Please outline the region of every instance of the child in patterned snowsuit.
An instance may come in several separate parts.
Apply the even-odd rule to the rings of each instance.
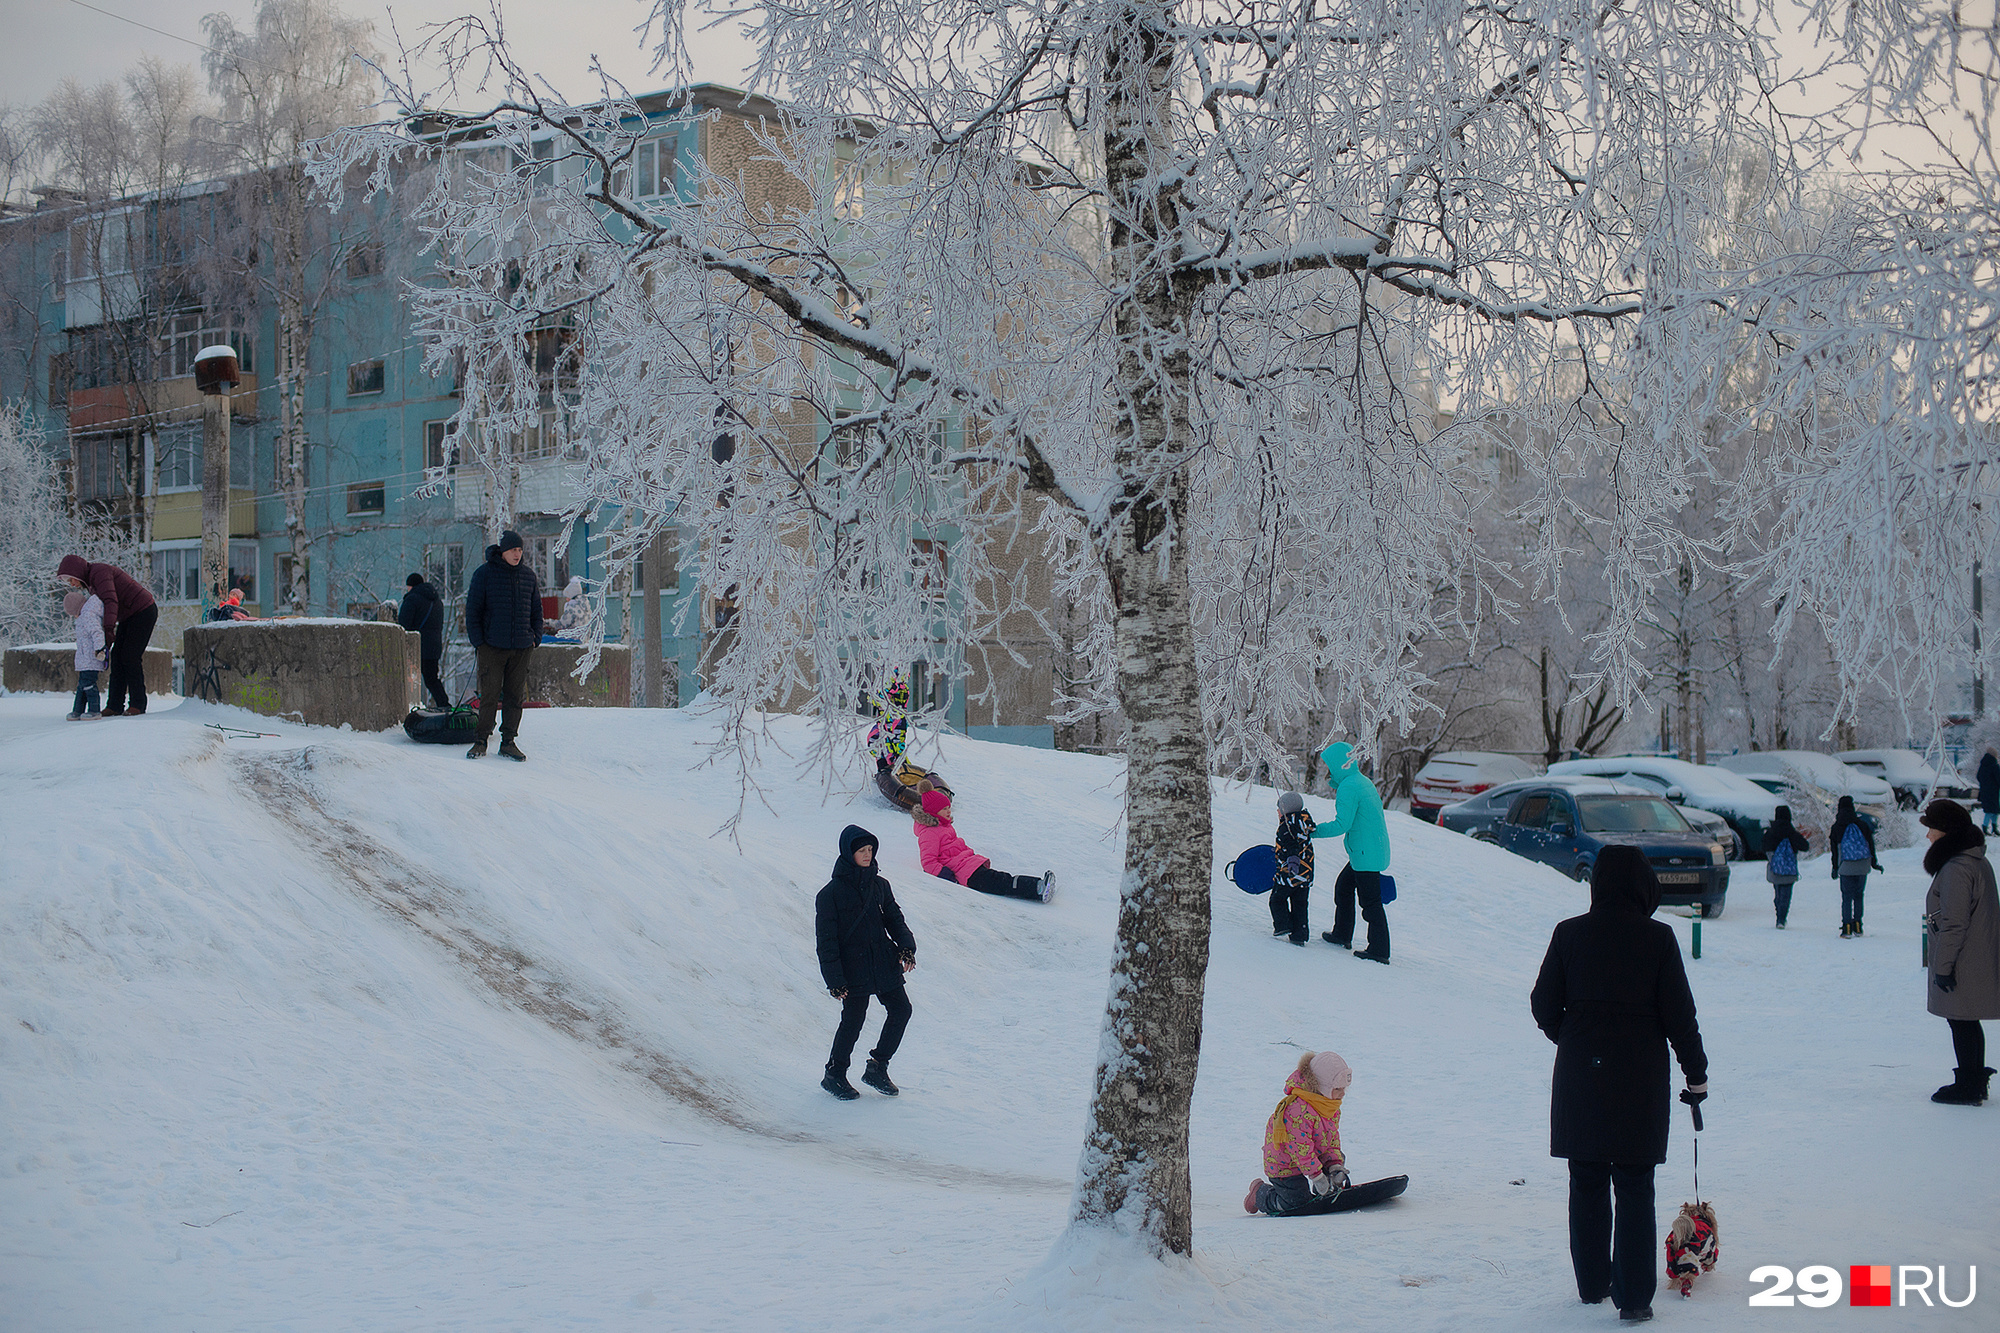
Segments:
[[[879,697],[879,716],[868,734],[868,749],[875,759],[878,769],[893,772],[899,767],[906,747],[909,704],[909,689],[901,671],[892,674],[887,686]]]
[[[1265,1212],[1278,1217],[1297,1210],[1315,1199],[1335,1195],[1349,1183],[1339,1137],[1340,1106],[1352,1078],[1347,1062],[1333,1052],[1306,1052],[1285,1084],[1285,1094],[1268,1120],[1264,1145],[1264,1169],[1270,1180],[1254,1179],[1243,1203],[1247,1213]]]
[[[1293,944],[1303,947],[1309,939],[1307,903],[1314,874],[1314,855],[1310,839],[1317,822],[1304,809],[1302,797],[1295,791],[1279,796],[1278,807],[1281,816],[1275,840],[1279,868],[1273,880],[1270,897],[1274,936],[1288,936]]]

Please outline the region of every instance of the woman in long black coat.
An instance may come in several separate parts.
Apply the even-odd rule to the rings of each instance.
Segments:
[[[816,947],[823,978],[831,996],[843,1002],[842,1014],[821,1086],[844,1101],[860,1096],[845,1077],[872,995],[879,996],[887,1015],[879,1045],[870,1053],[862,1081],[888,1097],[899,1092],[887,1074],[887,1065],[898,1048],[912,1012],[902,976],[915,967],[916,943],[888,883],[873,863],[880,843],[869,831],[850,824],[840,835],[840,852],[831,879],[816,897]]]
[[[1551,1105],[1551,1155],[1570,1159],[1570,1250],[1581,1300],[1592,1305],[1610,1296],[1624,1318],[1648,1318],[1659,1269],[1654,1214],[1653,1169],[1666,1160],[1671,1106],[1668,1045],[1679,1060],[1691,1102],[1706,1097],[1707,1062],[1677,938],[1670,926],[1652,919],[1661,892],[1651,866],[1636,848],[1613,846],[1601,852],[1592,874],[1590,912],[1558,923],[1530,999],[1535,1022],[1557,1046]]]

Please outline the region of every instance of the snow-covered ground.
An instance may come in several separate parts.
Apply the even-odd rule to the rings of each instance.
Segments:
[[[8,1330],[1105,1328],[1606,1329],[1615,1315],[1576,1304],[1566,1251],[1565,1166],[1545,1153],[1550,1047],[1530,1021],[1526,998],[1553,922],[1584,907],[1588,890],[1509,855],[1395,814],[1394,966],[1271,939],[1267,906],[1216,877],[1214,943],[1192,1146],[1198,1265],[1174,1275],[1057,1251],[1087,1100],[1116,913],[1118,768],[1105,759],[946,739],[941,749],[967,839],[1005,870],[1059,872],[1054,905],[993,900],[921,874],[906,821],[871,794],[828,799],[773,748],[737,844],[714,835],[738,800],[732,775],[698,767],[706,724],[688,711],[544,710],[526,717],[527,765],[186,703],[131,720],[66,724],[66,696],[13,696],[0,701],[0,1327]],[[1924,1014],[1918,919],[1925,880],[1915,850],[1891,852],[1869,890],[1866,938],[1836,939],[1838,895],[1821,861],[1807,863],[1788,933],[1775,932],[1758,867],[1739,869],[1725,918],[1703,924],[1704,958],[1689,965],[1714,1070],[1700,1180],[1720,1213],[1722,1265],[1686,1302],[1663,1291],[1660,1318],[1693,1328],[1789,1324],[1992,1328],[2000,1281],[2000,1107],[1942,1108],[1926,1100],[1953,1063],[1944,1022]],[[871,828],[920,945],[913,1026],[893,1068],[904,1095],[838,1105],[815,1085],[836,1016],[812,957],[811,903],[847,822]],[[1409,1173],[1403,1199],[1367,1212],[1306,1221],[1244,1216],[1265,1120],[1302,1048],[1336,1048],[1356,1071],[1342,1129],[1356,1178]],[[1753,1267],[1880,1263],[1983,1269],[1979,1301],[1965,1309],[1748,1309]],[[1218,793],[1218,861],[1272,835],[1272,793]],[[1691,1190],[1687,1120],[1660,1175],[1660,1227]],[[1336,851],[1322,855],[1314,928],[1330,924]],[[776,718],[773,739],[801,750],[801,723]],[[227,740],[212,721],[283,735]]]

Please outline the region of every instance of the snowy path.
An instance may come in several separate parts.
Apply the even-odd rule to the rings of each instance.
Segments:
[[[531,712],[519,767],[377,736],[255,723],[279,739],[226,741],[198,724],[242,715],[191,704],[133,721],[65,725],[55,696],[0,698],[0,1219],[0,1329],[687,1328],[1039,1327],[1282,1328],[1326,1318],[1378,1328],[1606,1328],[1616,1319],[1573,1302],[1565,1248],[1563,1164],[1545,1155],[1549,1047],[1527,1018],[1526,995],[1552,923],[1584,905],[1583,888],[1492,849],[1396,816],[1395,966],[1271,940],[1265,905],[1220,881],[1193,1149],[1200,1271],[1177,1280],[1043,1264],[1066,1210],[1106,980],[1118,865],[1116,767],[1101,759],[946,740],[967,839],[1006,870],[1057,867],[1063,891],[1051,907],[981,898],[921,874],[905,821],[871,796],[822,798],[780,758],[762,779],[783,817],[753,807],[738,847],[711,835],[734,806],[734,784],[695,770],[703,728],[687,713]],[[1870,887],[1867,938],[1836,939],[1837,891],[1810,862],[1788,933],[1773,932],[1762,880],[1742,872],[1691,973],[1715,1072],[1701,1179],[1721,1212],[1723,1265],[1688,1302],[1662,1300],[1661,1318],[1701,1327],[1864,1319],[1873,1327],[1991,1327],[1992,1290],[1969,1310],[1749,1311],[1747,1273],[1759,1264],[1941,1263],[1999,1269],[2000,1108],[1935,1108],[1925,1098],[1951,1064],[1944,1024],[1922,1013],[1917,917],[1924,881],[1911,850]],[[811,955],[811,903],[845,822],[871,827],[920,944],[915,1021],[895,1071],[905,1096],[836,1106],[814,1084],[835,1016]],[[1365,1214],[1289,1224],[1240,1213],[1267,1114],[1300,1048],[1338,1048],[1357,1072],[1343,1131],[1357,1175],[1412,1174],[1405,1199]],[[1271,835],[1269,793],[1217,800],[1221,858]],[[1661,1179],[1661,1226],[1687,1190],[1688,1139],[1681,1119]],[[1313,915],[1330,922],[1332,865],[1323,865]]]

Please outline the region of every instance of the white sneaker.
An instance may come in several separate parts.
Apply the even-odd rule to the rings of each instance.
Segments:
[[[65,716],[68,721],[76,721],[81,719],[84,715],[79,712],[73,712]]]
[[[1053,870],[1044,872],[1038,892],[1039,900],[1044,903],[1050,902],[1054,896],[1055,888]]]

